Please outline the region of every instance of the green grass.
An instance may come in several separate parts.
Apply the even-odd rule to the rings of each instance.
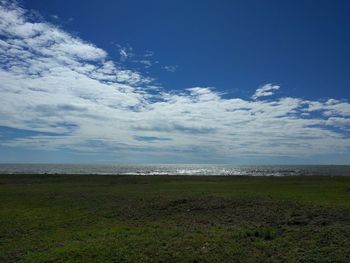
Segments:
[[[150,176],[38,175],[0,175],[0,262],[350,262],[350,177],[212,177]]]

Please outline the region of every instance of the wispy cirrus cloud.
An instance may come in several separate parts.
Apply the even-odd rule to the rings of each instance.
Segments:
[[[155,52],[147,51],[142,56],[136,55],[133,48],[129,45],[125,46],[117,45],[119,51],[120,59],[121,62],[130,62],[136,64],[142,65],[146,69],[151,67],[154,64],[158,64],[159,62],[155,60],[155,62],[152,58]]]
[[[350,104],[346,101],[330,99],[326,101],[306,100],[300,98],[284,97],[267,100],[263,98],[274,94],[281,86],[267,84],[257,89],[250,99],[234,98],[226,98],[212,87],[195,87],[183,89],[181,92],[169,91],[160,87],[151,90],[153,79],[134,70],[128,69],[113,62],[105,51],[45,21],[37,21],[28,12],[17,5],[6,1],[1,1],[0,16],[0,81],[1,104],[0,109],[0,126],[37,133],[10,139],[0,136],[0,146],[48,150],[64,149],[83,153],[110,153],[157,156],[167,154],[173,158],[181,156],[209,155],[217,159],[238,156],[252,157],[261,156],[307,156],[348,152],[350,145]],[[130,57],[130,50],[119,54],[126,59]],[[150,52],[148,57],[154,56]]]
[[[174,73],[177,69],[177,66],[171,65],[167,65],[169,66],[163,66],[162,68],[167,71],[170,72]]]
[[[122,46],[118,44],[117,45],[119,51],[120,59],[122,62],[126,62],[125,61],[130,59],[135,56],[133,49],[130,45],[126,46]]]

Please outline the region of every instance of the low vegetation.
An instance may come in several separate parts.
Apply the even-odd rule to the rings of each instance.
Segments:
[[[181,176],[126,176],[78,175],[0,175],[0,262],[350,262],[350,177],[221,177]]]

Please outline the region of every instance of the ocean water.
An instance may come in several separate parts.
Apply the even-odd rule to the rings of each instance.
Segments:
[[[101,174],[124,175],[210,175],[233,176],[298,176],[302,175],[307,176],[313,175],[328,176],[350,176],[350,165],[274,165],[231,165],[197,164],[184,164],[150,165],[123,165],[119,164],[111,165],[75,164],[0,164],[0,174]]]

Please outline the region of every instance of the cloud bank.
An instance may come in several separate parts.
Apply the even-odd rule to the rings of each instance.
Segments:
[[[324,101],[287,97],[276,98],[272,100],[264,99],[279,89],[277,85],[267,84],[257,89],[250,99],[234,98],[224,98],[222,94],[213,88],[205,87],[192,87],[177,92],[151,86],[153,79],[138,72],[123,67],[109,59],[107,52],[49,23],[37,18],[16,4],[1,0],[0,15],[0,93],[1,97],[0,112],[0,126],[14,129],[35,132],[27,136],[19,136],[9,139],[0,135],[0,146],[44,150],[66,150],[84,154],[89,153],[95,154],[106,153],[132,156],[147,155],[156,157],[164,154],[176,158],[196,157],[213,160],[241,156],[248,158],[276,156],[315,156],[321,154],[348,153],[350,145],[350,104],[346,101],[331,99]],[[121,51],[122,60],[126,58],[125,54]]]

